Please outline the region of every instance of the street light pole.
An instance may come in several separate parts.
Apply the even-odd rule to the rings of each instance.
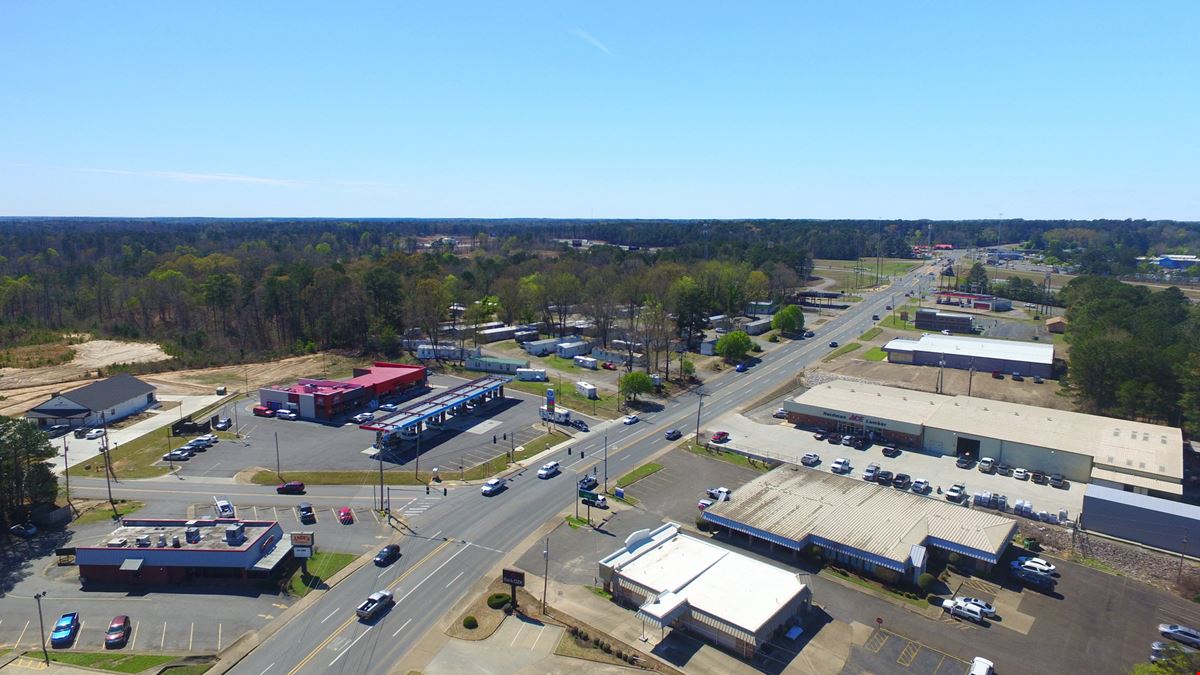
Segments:
[[[46,595],[45,591],[34,594],[34,597],[37,602],[39,617],[39,621],[42,645],[46,665],[49,665],[50,661],[48,655],[48,651],[46,646],[45,637],[44,622],[41,603],[41,599]]]
[[[700,423],[703,400],[705,393],[701,391],[697,393],[700,398],[697,413],[696,426],[696,432],[695,434],[696,438],[695,443],[700,445]]]
[[[544,581],[542,603],[542,614],[546,614],[546,601],[548,582],[549,552],[549,537],[547,536],[543,553],[545,561],[545,566]]]
[[[607,492],[607,482],[608,478],[607,467],[607,461],[608,449],[607,434],[605,434],[604,443],[604,458],[603,462],[604,466],[604,492]]]
[[[66,491],[66,500],[70,508],[71,506],[70,493],[69,474],[68,443],[66,436],[63,436],[64,471]]]
[[[282,479],[280,455],[278,437],[278,433],[274,432],[275,447],[277,459],[277,476]]]

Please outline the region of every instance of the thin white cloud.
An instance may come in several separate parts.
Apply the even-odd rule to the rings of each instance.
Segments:
[[[573,34],[607,55],[611,56],[611,52],[607,46],[599,40],[582,29],[580,28],[575,28],[570,32]]]
[[[222,173],[204,173],[173,171],[138,171],[118,169],[86,168],[73,168],[72,171],[150,177],[189,183],[221,182],[288,187],[296,187],[306,184],[302,181]]]

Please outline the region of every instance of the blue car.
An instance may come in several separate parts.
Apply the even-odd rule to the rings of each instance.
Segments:
[[[55,647],[69,647],[74,641],[80,625],[77,612],[67,613],[62,615],[55,625],[51,635],[51,644]]]
[[[746,372],[747,368],[745,364],[743,363],[738,363],[736,367],[735,368],[736,372]]]

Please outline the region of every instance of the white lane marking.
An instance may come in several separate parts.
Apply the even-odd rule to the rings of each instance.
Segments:
[[[420,582],[419,582],[402,597],[397,603],[397,605],[401,603],[418,588],[427,581],[460,554],[469,549],[465,546],[461,548],[449,558],[436,568],[426,577]]]
[[[164,620],[162,634],[160,641],[160,651],[164,650],[165,643],[166,623]]]
[[[435,539],[440,535],[441,535],[443,531],[441,530],[440,530],[433,535],[432,535],[431,539]]]
[[[533,651],[545,630],[545,625],[543,625],[539,631],[533,643],[530,648],[531,651]]]
[[[350,651],[353,646],[374,628],[374,626],[370,626],[352,642],[330,662],[329,666],[331,667],[343,656]]]
[[[404,622],[404,624],[393,633],[392,637],[396,637],[412,620],[411,618]]]
[[[511,648],[515,643],[523,631],[526,624],[522,622],[518,629],[518,632],[514,636],[514,637],[510,643]]]
[[[266,668],[262,671],[261,671],[259,675],[265,675],[275,664],[276,663],[272,663]]]
[[[448,583],[446,584],[445,588],[450,588],[450,586],[454,584],[465,572],[464,570],[463,572],[461,572]]]
[[[504,554],[504,551],[484,546],[476,543],[470,542],[464,542],[469,546],[473,546],[496,553],[500,554]]]
[[[324,623],[335,614],[339,611],[340,611],[340,608],[332,611],[328,616],[323,619],[320,623]]]
[[[222,637],[222,625],[220,622],[218,625],[218,636],[217,651],[219,652],[221,651]]]
[[[135,650],[136,646],[136,641],[138,633],[138,628],[140,625],[140,621],[135,621],[135,623],[131,638],[130,651]]]
[[[193,643],[194,633],[194,622],[192,622],[189,633],[189,646],[188,651],[191,652]]]

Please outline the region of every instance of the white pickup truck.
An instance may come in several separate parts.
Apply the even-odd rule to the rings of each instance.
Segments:
[[[362,619],[370,619],[374,618],[394,603],[393,595],[391,591],[385,590],[381,590],[370,595],[367,600],[358,606],[356,610],[357,616]]]

